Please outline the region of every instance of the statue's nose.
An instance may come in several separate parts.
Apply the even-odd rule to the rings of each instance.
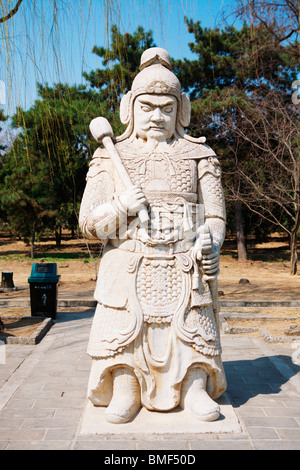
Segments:
[[[154,110],[153,114],[152,115],[152,120],[156,122],[160,122],[163,121],[163,116],[160,108],[158,107],[157,106]]]

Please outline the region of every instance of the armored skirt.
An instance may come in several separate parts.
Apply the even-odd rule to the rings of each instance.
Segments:
[[[142,405],[151,410],[170,410],[179,404],[181,384],[189,368],[199,366],[205,369],[208,375],[207,391],[212,398],[216,398],[222,394],[226,388],[226,381],[221,359],[221,350],[217,314],[213,308],[209,287],[202,279],[196,290],[192,288],[193,264],[188,253],[176,253],[173,246],[164,253],[157,247],[145,253],[135,245],[133,250],[132,241],[119,248],[107,246],[101,263],[95,297],[98,301],[87,351],[93,358],[92,367],[88,387],[88,396],[94,405],[107,406],[112,396],[112,370],[117,367],[129,367],[135,374],[140,384]]]

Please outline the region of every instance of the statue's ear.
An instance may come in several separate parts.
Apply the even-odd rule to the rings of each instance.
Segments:
[[[120,105],[120,119],[123,124],[128,125],[131,117],[132,94],[132,93],[133,92],[129,91],[122,97]]]
[[[186,127],[189,125],[191,116],[191,106],[189,97],[184,93],[181,93],[181,107],[179,116],[179,120],[180,124],[184,127]]]

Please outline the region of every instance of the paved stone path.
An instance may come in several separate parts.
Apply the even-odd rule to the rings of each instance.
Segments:
[[[300,449],[300,367],[294,365],[291,360],[292,348],[288,345],[283,347],[268,344],[253,336],[224,335],[222,339],[223,349],[223,360],[228,382],[228,395],[241,424],[242,432],[237,434],[207,434],[153,435],[122,435],[98,436],[80,435],[81,421],[86,401],[86,391],[91,359],[86,353],[86,348],[94,311],[84,309],[75,313],[59,313],[55,323],[42,341],[36,346],[8,345],[0,347],[0,415],[0,450],[44,449],[79,450],[132,451],[136,450],[187,451],[191,454],[195,451],[203,449],[264,450],[272,449],[285,450]],[[3,361],[3,347],[6,355]]]

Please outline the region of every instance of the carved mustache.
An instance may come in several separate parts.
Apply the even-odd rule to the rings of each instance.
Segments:
[[[155,124],[151,125],[147,128],[150,129],[157,129],[164,130],[165,128],[165,126],[163,125],[153,125]]]

